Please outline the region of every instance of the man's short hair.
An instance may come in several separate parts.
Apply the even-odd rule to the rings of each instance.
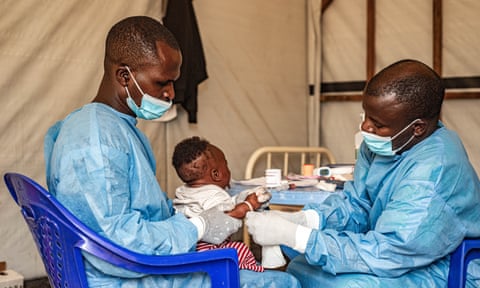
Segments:
[[[418,118],[422,118],[431,119],[439,117],[444,97],[445,91],[443,80],[433,69],[421,62],[416,60],[406,59],[394,63],[385,68],[375,75],[367,84],[364,91],[364,95],[369,96],[377,96],[379,97],[393,94],[398,102],[407,104],[409,113],[407,116],[411,120]]]
[[[145,16],[133,16],[124,19],[115,24],[108,33],[105,46],[105,63],[113,64],[128,65],[132,68],[136,68],[147,65],[158,64],[157,42],[160,41],[175,49],[180,50],[178,43],[172,33],[158,21],[152,18]]]

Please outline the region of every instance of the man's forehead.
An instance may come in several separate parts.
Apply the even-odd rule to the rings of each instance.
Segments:
[[[364,96],[362,104],[363,108],[370,118],[374,118],[379,121],[384,122],[389,122],[393,120],[397,120],[404,117],[408,111],[408,104],[398,101],[395,93],[389,93],[391,94],[380,96]]]

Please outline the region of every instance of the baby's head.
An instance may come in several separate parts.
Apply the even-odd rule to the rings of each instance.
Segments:
[[[189,186],[196,187],[209,184],[213,184],[225,189],[230,184],[230,172],[224,153],[217,147],[209,143],[208,141],[197,136],[193,136],[193,137],[185,139],[176,145],[172,159],[172,163],[180,179]]]

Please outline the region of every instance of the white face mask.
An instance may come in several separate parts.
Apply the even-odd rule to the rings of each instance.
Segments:
[[[131,76],[137,88],[142,94],[142,98],[140,107],[137,105],[131,96],[127,87],[125,85],[125,89],[128,95],[127,100],[127,104],[130,109],[134,112],[137,117],[147,120],[150,120],[160,118],[165,112],[169,110],[172,105],[172,101],[163,101],[143,92],[135,78],[131,72],[128,66],[125,67]]]
[[[379,155],[386,156],[391,156],[395,155],[399,151],[400,151],[410,143],[414,139],[415,135],[411,136],[408,141],[407,141],[397,149],[393,150],[393,146],[392,141],[400,135],[405,131],[412,125],[416,123],[419,119],[415,119],[402,130],[392,137],[388,136],[379,136],[375,134],[366,132],[361,130],[362,135],[367,146],[371,151]]]

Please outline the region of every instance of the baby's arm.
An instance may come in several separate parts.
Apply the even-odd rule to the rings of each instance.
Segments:
[[[261,207],[262,203],[259,202],[256,193],[250,193],[252,194],[248,195],[244,202],[243,202],[238,203],[231,211],[227,212],[228,215],[235,218],[239,219],[243,219],[245,216],[247,212],[256,210],[257,209]],[[246,202],[250,203],[249,204],[245,203]]]

